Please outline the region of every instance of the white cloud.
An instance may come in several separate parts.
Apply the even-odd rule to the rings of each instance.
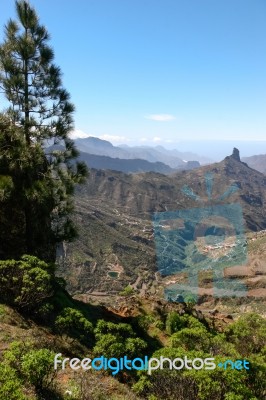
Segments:
[[[109,141],[114,142],[121,142],[123,143],[131,141],[132,140],[124,136],[122,136],[105,134],[98,137],[100,138],[100,139]]]
[[[72,139],[82,138],[86,138],[92,135],[86,133],[81,130],[77,129],[78,130],[73,130],[75,131],[71,132],[70,137]]]
[[[143,137],[139,139],[141,143],[142,142],[146,142],[149,140],[145,137]]]
[[[152,140],[154,141],[152,142],[158,142],[162,141],[162,138],[158,137],[154,137]]]
[[[174,120],[177,118],[175,116],[168,114],[153,114],[145,116],[146,119],[148,119],[156,121],[164,122]]]
[[[84,132],[84,131],[78,129],[71,132],[70,137],[72,139],[82,138],[93,137],[99,137],[100,139],[109,141],[114,142],[118,142],[123,143],[131,141],[132,140],[124,136],[112,135],[105,134],[103,135],[97,136],[99,135],[92,135]]]

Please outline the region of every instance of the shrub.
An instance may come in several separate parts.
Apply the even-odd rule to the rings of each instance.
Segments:
[[[124,352],[128,357],[132,357],[140,355],[147,347],[147,345],[145,341],[139,338],[128,338],[125,343],[125,347]]]
[[[241,316],[236,322],[235,322],[228,327],[225,332],[228,341],[235,344],[236,349],[240,352],[241,355],[246,356],[252,353],[256,353],[260,352],[265,345],[266,331],[266,320],[259,315],[252,313]]]
[[[0,297],[3,302],[24,311],[30,312],[34,309],[46,299],[50,297],[53,293],[53,289],[52,285],[54,273],[54,267],[40,260],[36,257],[27,255],[23,255],[20,261],[10,260],[0,261]]]
[[[66,334],[70,336],[75,337],[81,340],[88,339],[92,334],[93,330],[93,326],[91,322],[87,320],[85,316],[80,311],[70,307],[66,307],[62,312],[62,313],[57,316],[55,323],[56,328],[60,334]]]
[[[40,349],[38,350],[32,350],[30,351],[22,357],[21,367],[21,371],[24,376],[31,384],[35,386],[37,390],[48,389],[52,384],[56,373],[54,369],[54,359],[55,353],[47,349]]]
[[[100,335],[93,350],[96,355],[103,356],[110,358],[114,357],[119,358],[127,354],[125,354],[125,344],[114,335],[109,333],[109,334]]]
[[[166,324],[166,329],[167,333],[171,335],[181,329],[184,325],[184,321],[180,315],[176,312],[171,312],[167,315]]]
[[[166,320],[166,330],[168,334],[172,334],[179,331],[184,328],[194,328],[205,329],[205,326],[196,318],[190,315],[186,314],[182,316],[181,316],[176,312],[175,311],[169,313]]]
[[[14,341],[10,346],[10,347],[4,354],[4,364],[8,370],[9,367],[11,376],[15,383],[20,381],[27,382],[35,387],[37,391],[41,392],[42,391],[50,388],[55,377],[54,363],[53,362],[55,353],[45,348],[37,349],[33,349],[33,343],[29,342],[24,342]],[[0,397],[1,399],[8,397]]]
[[[94,333],[95,331],[96,338],[100,333],[100,335],[110,333],[121,336],[122,337],[135,336],[135,334],[131,326],[131,325],[124,323],[118,323],[118,324],[110,322],[107,322],[103,320],[99,320],[96,327]]]
[[[129,285],[125,287],[119,294],[122,296],[129,296],[133,294],[134,293],[134,289]]]
[[[125,356],[131,357],[140,356],[142,352],[147,346],[146,342],[139,338],[137,338],[132,328],[129,324],[123,323],[116,324],[111,322],[107,322],[103,320],[99,320],[95,329],[96,344],[93,350],[95,354],[104,356],[109,358],[114,357],[119,358]]]
[[[198,328],[185,328],[180,331],[173,334],[171,338],[172,340],[172,347],[182,347],[188,350],[194,350],[192,349],[208,351],[209,349],[211,336],[207,331],[206,329],[196,327]]]
[[[0,363],[0,398],[2,399],[17,400],[24,400],[29,399],[31,398],[27,397],[23,394],[21,382],[20,381],[16,374],[16,371],[13,369],[8,365],[4,363]]]

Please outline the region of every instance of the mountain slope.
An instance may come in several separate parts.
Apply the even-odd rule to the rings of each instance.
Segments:
[[[132,287],[144,294],[148,290],[151,294],[161,289],[156,264],[152,219],[155,212],[204,207],[209,205],[239,203],[243,210],[246,231],[259,231],[266,228],[266,176],[250,168],[234,156],[229,156],[222,162],[207,166],[191,171],[183,171],[170,176],[154,173],[146,173],[130,175],[115,171],[102,171],[92,170],[86,185],[79,187],[76,193],[76,220],[80,228],[80,236],[77,242],[62,248],[59,252],[61,263],[59,274],[68,280],[71,293],[103,296],[119,292],[130,283]],[[213,178],[212,200],[209,200],[206,191],[206,179],[211,173]],[[192,193],[200,198],[196,201],[187,194]],[[223,196],[226,191],[229,196]]]
[[[87,164],[89,168],[102,169],[106,169],[124,172],[126,173],[145,172],[152,171],[167,174],[174,172],[175,170],[165,164],[161,162],[150,162],[144,159],[131,159],[113,158],[108,156],[100,155],[89,154],[85,152],[80,152],[79,159],[83,161]]]
[[[263,173],[266,174],[266,154],[262,154],[260,155],[256,155],[249,157],[244,157],[243,160],[246,163],[252,168],[258,170],[258,171]]]
[[[128,175],[113,171],[100,171],[92,170],[86,185],[77,190],[77,202],[80,197],[88,202],[92,199],[97,199],[99,206],[104,202],[104,204],[111,204],[115,207],[123,208],[131,215],[139,217],[145,215],[149,220],[154,212],[184,208],[200,207],[207,204],[239,202],[243,208],[247,229],[254,230],[264,229],[266,225],[265,214],[266,208],[266,177],[259,172],[250,168],[245,164],[230,156],[221,162],[206,166],[190,171],[183,171],[167,176],[155,173]],[[212,174],[213,180],[212,200],[208,202],[208,196],[206,192],[206,174]],[[189,186],[193,192],[199,196],[202,200],[196,201],[183,192],[184,186]],[[218,200],[232,185],[237,189],[228,199]]]

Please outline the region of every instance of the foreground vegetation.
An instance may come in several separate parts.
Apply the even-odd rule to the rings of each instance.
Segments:
[[[265,319],[256,314],[247,314],[217,330],[215,319],[205,318],[190,303],[161,305],[154,307],[154,301],[143,300],[127,293],[128,299],[138,305],[138,313],[127,318],[116,315],[102,307],[82,303],[71,298],[65,290],[63,280],[54,277],[54,268],[32,256],[25,256],[19,261],[1,261],[0,266],[0,298],[3,304],[0,309],[0,322],[2,332],[0,342],[4,349],[0,366],[0,391],[1,399],[70,399],[77,400],[96,399],[121,399],[125,398],[159,400],[163,398],[185,400],[193,399],[260,400],[266,396],[266,323]],[[92,358],[101,356],[119,358],[126,355],[129,359],[146,356],[159,358],[163,356],[172,359],[185,356],[189,359],[214,357],[216,363],[231,360],[246,360],[250,363],[249,370],[244,369],[218,368],[211,370],[179,370],[159,369],[149,374],[145,371],[121,371],[113,378],[110,371],[78,371],[74,374],[68,366],[65,371],[54,370],[54,355],[61,352],[64,357]]]

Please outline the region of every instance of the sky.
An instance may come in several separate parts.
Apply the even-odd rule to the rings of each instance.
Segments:
[[[214,141],[228,143],[241,143],[248,150],[250,141],[261,152],[266,152],[266,0],[62,0],[30,0],[40,16],[40,21],[46,26],[51,36],[51,44],[55,53],[55,61],[62,69],[64,86],[70,93],[76,108],[74,137],[96,136],[110,141],[114,144],[143,145],[162,145],[166,147],[198,150],[207,152]],[[0,0],[0,41],[3,41],[3,27],[8,18],[15,16],[14,0]]]

